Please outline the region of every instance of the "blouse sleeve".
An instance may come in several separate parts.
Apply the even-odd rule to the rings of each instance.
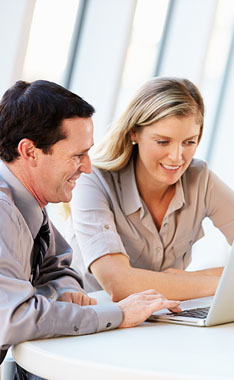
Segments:
[[[210,170],[207,186],[206,199],[207,215],[212,221],[215,226],[223,233],[227,240],[230,245],[233,243],[234,239],[234,191],[219,178]]]
[[[111,209],[111,200],[110,189],[108,184],[104,177],[98,176],[95,171],[88,175],[83,174],[77,183],[77,187],[74,189],[71,204],[73,227],[86,268],[88,269],[93,261],[107,254],[116,253],[120,252],[128,256],[120,237],[116,229],[114,214]]]

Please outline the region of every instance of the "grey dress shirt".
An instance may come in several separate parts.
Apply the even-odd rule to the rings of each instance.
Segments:
[[[26,340],[53,337],[64,335],[76,335],[92,333],[117,327],[122,322],[122,313],[119,307],[114,304],[103,306],[99,305],[82,307],[71,303],[55,301],[64,291],[82,291],[80,275],[70,267],[72,252],[71,248],[50,222],[51,240],[50,246],[45,256],[38,281],[34,288],[30,282],[31,266],[34,239],[40,228],[42,221],[42,212],[36,200],[13,174],[4,163],[0,161],[0,327],[0,350],[5,350],[10,346]]]
[[[194,243],[205,235],[202,226],[204,218],[209,217],[213,223],[225,236],[230,245],[234,240],[234,192],[217,177],[213,172],[209,170],[205,162],[194,159],[180,180],[176,183],[176,191],[163,220],[160,231],[156,227],[150,213],[140,196],[136,184],[133,159],[123,170],[113,172],[100,170],[94,167],[92,173],[88,175],[82,174],[77,187],[74,190],[71,204],[74,233],[69,239],[74,247],[74,267],[78,263],[83,272],[85,288],[89,291],[102,288],[90,272],[90,266],[93,261],[106,254],[121,252],[129,257],[131,266],[156,271],[163,271],[170,267],[185,269],[191,261],[191,250]]]

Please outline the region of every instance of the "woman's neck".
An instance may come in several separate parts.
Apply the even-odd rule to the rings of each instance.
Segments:
[[[171,185],[167,185],[154,181],[153,181],[152,177],[148,176],[145,172],[143,176],[142,173],[143,172],[135,170],[135,174],[138,190],[140,195],[147,207],[151,215],[158,230],[159,231],[161,227],[162,222],[172,199],[174,197],[176,184]]]

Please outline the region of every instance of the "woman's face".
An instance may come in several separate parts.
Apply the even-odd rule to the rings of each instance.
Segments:
[[[131,134],[131,139],[135,141],[138,145],[138,154],[136,162],[136,173],[138,178],[140,177],[152,185],[161,185],[169,186],[176,183],[183,174],[190,164],[197,148],[201,125],[197,123],[195,116],[181,117],[174,116],[160,120],[148,126],[137,128]]]

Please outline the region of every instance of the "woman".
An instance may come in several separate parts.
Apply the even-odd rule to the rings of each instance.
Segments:
[[[80,248],[79,265],[83,262],[85,286],[88,291],[104,288],[112,297],[114,301],[121,299],[132,293],[151,288],[155,289],[170,299],[186,299],[214,295],[223,268],[214,268],[192,272],[184,271],[191,260],[192,245],[204,235],[202,225],[204,218],[209,217],[213,223],[225,236],[230,245],[234,241],[234,192],[209,170],[206,163],[193,158],[202,135],[204,110],[203,100],[196,86],[186,79],[157,77],[146,83],[138,92],[120,119],[104,138],[96,147],[93,154],[93,172],[89,175],[82,175],[74,192],[71,207],[74,230]]]

